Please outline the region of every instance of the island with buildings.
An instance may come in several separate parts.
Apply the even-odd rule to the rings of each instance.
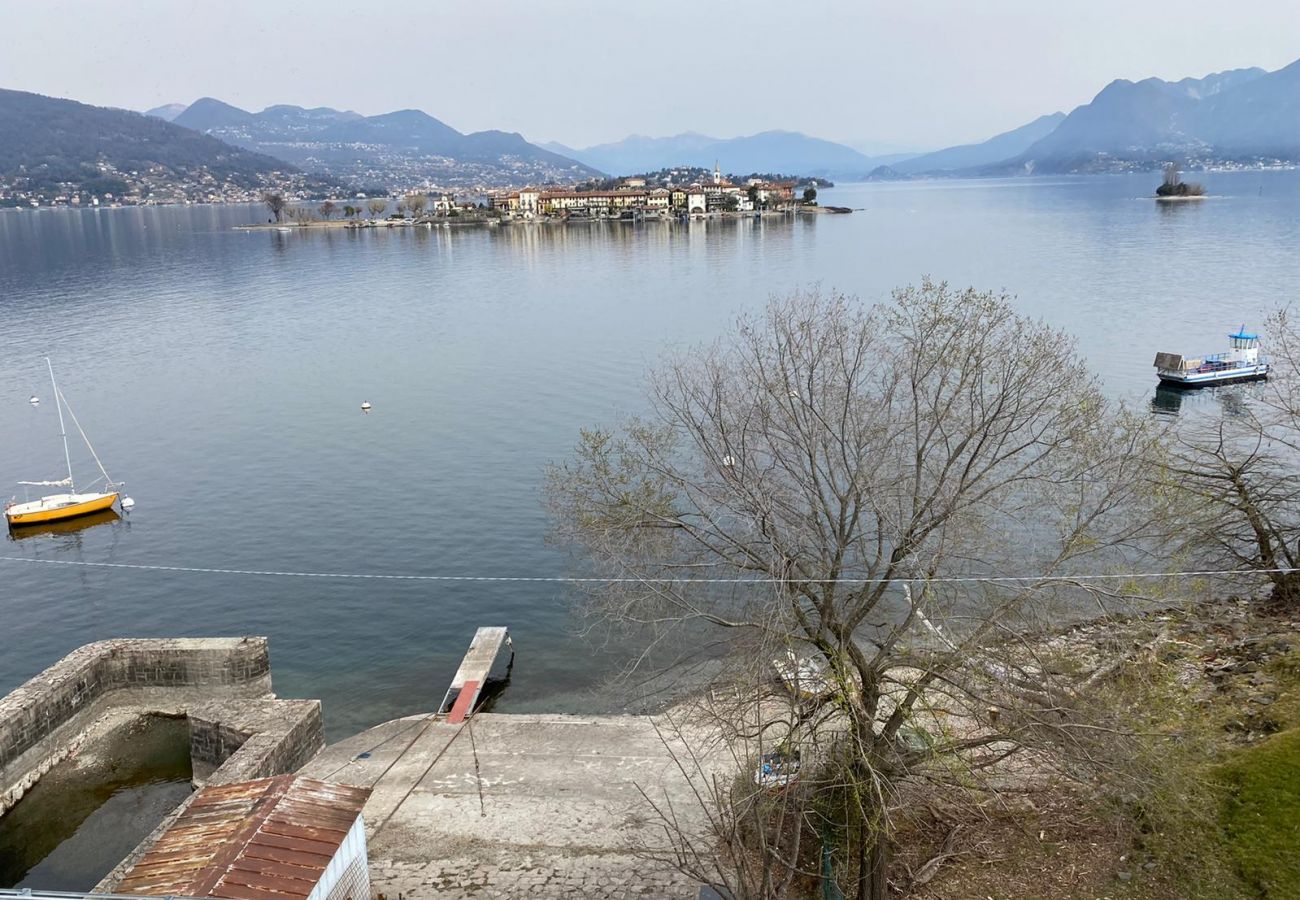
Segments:
[[[491,207],[510,217],[527,219],[540,218],[576,219],[587,218],[628,218],[642,216],[679,217],[729,213],[787,212],[795,206],[795,185],[793,181],[774,182],[751,178],[742,184],[732,183],[716,166],[710,180],[687,183],[651,184],[645,176],[627,177],[608,189],[553,189],[530,187],[517,190],[495,192],[490,198]],[[802,200],[810,207],[815,201],[816,192],[812,187]]]

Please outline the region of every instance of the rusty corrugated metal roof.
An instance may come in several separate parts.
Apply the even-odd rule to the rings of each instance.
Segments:
[[[139,861],[127,873],[115,890],[124,894],[229,898],[233,900],[278,900],[308,896],[362,810],[371,790],[288,775],[246,782],[206,787]]]

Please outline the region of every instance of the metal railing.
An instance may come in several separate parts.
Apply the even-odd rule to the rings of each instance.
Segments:
[[[0,888],[0,900],[59,900],[140,900],[145,895],[81,892],[49,891],[31,888]],[[201,900],[201,898],[192,898],[185,895],[168,895],[164,897],[153,896],[147,900]]]

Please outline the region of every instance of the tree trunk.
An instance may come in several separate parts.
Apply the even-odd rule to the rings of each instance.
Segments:
[[[887,880],[888,854],[889,839],[886,829],[878,825],[869,825],[865,823],[858,841],[859,851],[858,860],[859,864],[857,900],[888,900]]]
[[[1278,611],[1288,611],[1300,609],[1300,573],[1294,572],[1278,572],[1271,575],[1272,589],[1269,599],[1269,606]]]

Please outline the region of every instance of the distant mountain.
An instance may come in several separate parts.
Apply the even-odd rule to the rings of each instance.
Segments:
[[[1200,138],[1224,153],[1255,154],[1298,161],[1300,150],[1300,59],[1283,69],[1235,84],[1204,98],[1194,118],[1196,132]]]
[[[956,146],[891,163],[892,178],[899,173],[911,175],[922,174],[943,174],[993,164],[1021,154],[1036,142],[1054,131],[1066,117],[1065,113],[1058,112],[1042,116],[1019,128],[999,134],[981,143]]]
[[[692,132],[686,132],[675,136],[658,138],[641,135],[631,135],[620,141],[597,145],[572,152],[573,157],[606,173],[614,176],[688,165],[713,167],[715,160],[711,157],[704,161],[708,148],[720,143],[719,139]]]
[[[535,142],[535,145],[543,149],[571,158],[576,159],[578,151],[561,143],[554,141],[547,141],[545,142]]]
[[[0,90],[0,180],[35,191],[47,186],[68,183],[74,186],[113,183],[120,193],[122,183],[147,178],[159,184],[182,182],[216,187],[225,184],[253,187],[261,183],[272,173],[295,172],[294,167],[272,157],[235,147],[156,117],[18,91]]]
[[[155,107],[145,111],[144,115],[162,119],[165,121],[171,121],[186,109],[186,104],[173,103]]]
[[[255,115],[211,97],[205,97],[197,100],[174,118],[172,123],[201,132],[209,133],[214,130],[242,126],[252,128],[257,121]]]
[[[868,157],[845,145],[786,131],[768,131],[749,136],[721,139],[692,132],[661,138],[633,135],[621,141],[570,151],[569,155],[601,171],[615,175],[655,171],[676,166],[696,166],[713,168],[716,163],[726,172],[787,172],[800,175],[850,179],[863,177],[881,163],[881,159]]]
[[[495,130],[464,134],[420,110],[408,109],[372,116],[322,107],[312,109],[278,104],[255,114],[212,98],[201,98],[176,117],[174,122],[240,146],[289,160],[303,169],[371,184],[381,180],[395,187],[414,186],[430,181],[452,189],[513,184],[578,181],[601,173],[565,155],[531,144],[518,134]]]
[[[1087,172],[1151,166],[1174,159],[1192,162],[1255,161],[1273,159],[1300,161],[1300,61],[1273,73],[1256,68],[1229,71],[1171,83],[1154,77],[1137,82],[1118,80],[1109,84],[1089,103],[1074,109],[1054,130],[1006,161],[983,168],[984,175],[1014,172]]]

